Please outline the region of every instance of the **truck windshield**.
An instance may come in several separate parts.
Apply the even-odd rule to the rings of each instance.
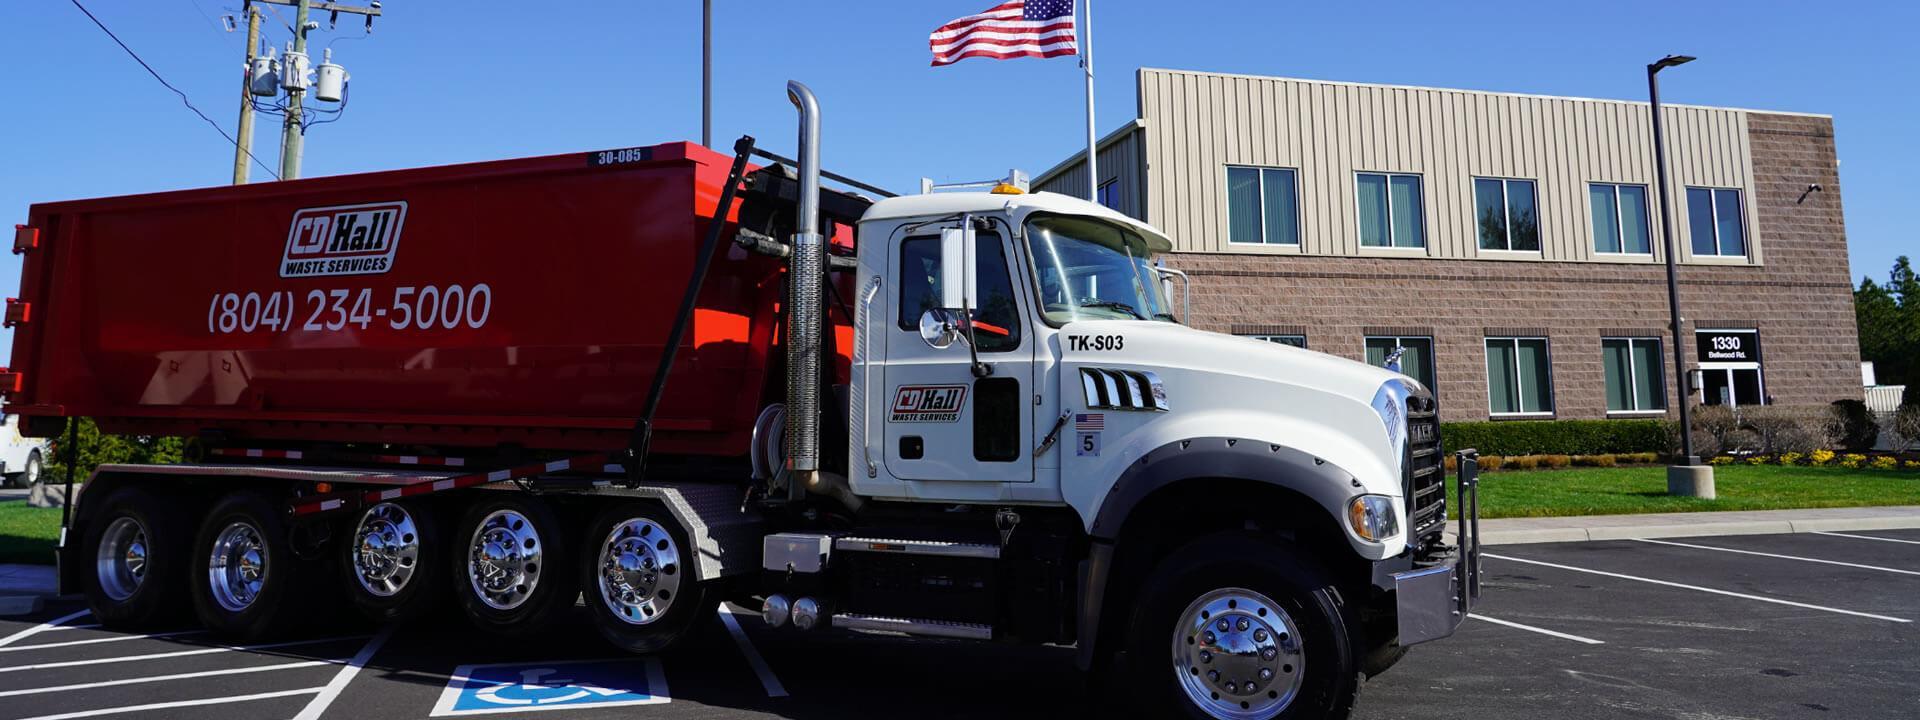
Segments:
[[[1038,281],[1043,315],[1049,324],[1056,326],[1079,319],[1125,319],[1173,321],[1156,272],[1150,264],[1147,243],[1141,236],[1111,222],[1090,218],[1060,215],[1036,215],[1027,222],[1027,235]]]

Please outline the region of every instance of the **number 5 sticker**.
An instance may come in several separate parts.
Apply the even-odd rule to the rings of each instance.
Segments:
[[[1075,455],[1083,457],[1096,457],[1100,455],[1100,432],[1080,432],[1078,436],[1078,442]]]

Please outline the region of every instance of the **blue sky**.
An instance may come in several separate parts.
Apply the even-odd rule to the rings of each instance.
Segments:
[[[1882,279],[1894,255],[1920,251],[1920,234],[1900,214],[1915,205],[1912,170],[1920,160],[1910,121],[1919,111],[1920,60],[1910,49],[1920,5],[1905,3],[1714,2],[1305,4],[1264,0],[1199,4],[1095,0],[1094,33],[1102,134],[1134,116],[1133,69],[1144,66],[1606,98],[1644,99],[1644,63],[1673,51],[1702,58],[1662,76],[1668,102],[1826,113],[1835,116],[1852,270]],[[699,2],[517,2],[390,0],[370,37],[350,17],[312,36],[353,73],[352,105],[340,122],[315,128],[308,137],[305,174],[312,176],[699,139]],[[912,189],[922,175],[942,180],[989,179],[1017,166],[1038,173],[1084,144],[1080,83],[1075,59],[964,62],[930,69],[925,35],[946,20],[990,7],[994,0],[716,2],[715,137],[719,146],[746,132],[777,152],[791,153],[795,124],[781,87],[789,77],[810,83],[826,108],[823,150],[826,167],[898,190]],[[67,1],[0,2],[0,215],[22,223],[30,203],[223,184],[231,179],[232,147],[136,65]],[[82,0],[115,32],[229,132],[235,123],[243,34],[222,32],[217,16],[238,12],[238,0]],[[0,254],[0,295],[16,293],[18,258]],[[277,150],[277,125],[262,124],[255,153],[270,163]],[[289,8],[267,23],[277,44],[288,39]]]

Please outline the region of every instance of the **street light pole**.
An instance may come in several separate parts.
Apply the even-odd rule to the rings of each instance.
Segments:
[[[1691,417],[1684,360],[1684,340],[1677,279],[1677,252],[1672,233],[1672,205],[1668,183],[1664,130],[1657,75],[1661,70],[1693,61],[1694,57],[1682,55],[1669,55],[1647,66],[1651,119],[1654,144],[1657,186],[1661,204],[1661,220],[1669,303],[1675,395],[1679,413],[1679,429],[1683,457],[1668,470],[1669,493],[1712,498],[1714,494],[1711,467],[1700,465],[1691,436]]]

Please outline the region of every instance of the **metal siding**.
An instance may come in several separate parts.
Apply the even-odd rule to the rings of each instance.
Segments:
[[[1134,134],[1125,144],[1152,177],[1133,180],[1147,216],[1173,237],[1179,251],[1264,252],[1271,248],[1229,247],[1226,240],[1225,165],[1240,164],[1296,168],[1303,254],[1360,255],[1353,176],[1361,170],[1420,174],[1430,257],[1472,258],[1479,255],[1473,212],[1473,177],[1519,178],[1533,180],[1545,261],[1595,261],[1587,184],[1598,182],[1655,186],[1650,123],[1642,103],[1378,86],[1142,69],[1139,106],[1150,131]],[[1744,110],[1668,106],[1666,110],[1676,241],[1685,246],[1685,186],[1733,187],[1741,189],[1754,262],[1761,256],[1764,232],[1754,226],[1752,173]],[[1648,219],[1657,246],[1661,210],[1659,199],[1650,193]]]

